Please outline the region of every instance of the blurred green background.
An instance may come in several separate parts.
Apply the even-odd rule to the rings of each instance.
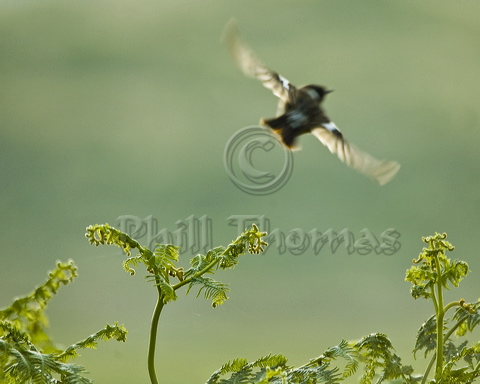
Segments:
[[[294,255],[270,249],[264,256],[245,256],[236,270],[219,274],[218,279],[231,284],[230,301],[214,310],[208,301],[181,294],[178,301],[165,307],[159,333],[158,372],[161,383],[202,383],[225,362],[236,357],[254,358],[271,353],[284,353],[294,365],[303,364],[343,339],[356,339],[373,332],[384,332],[391,338],[399,354],[419,369],[424,364],[411,358],[416,330],[431,313],[430,303],[412,300],[403,275],[423,246],[420,237],[446,231],[456,248],[453,257],[468,261],[473,273],[451,297],[475,300],[479,297],[480,265],[477,246],[480,215],[480,163],[477,156],[480,143],[480,3],[475,1],[302,1],[132,1],[1,1],[0,5],[0,215],[2,254],[0,306],[8,306],[13,296],[26,293],[45,279],[56,260],[75,259],[81,276],[50,302],[51,333],[56,341],[68,346],[116,319],[129,329],[127,344],[112,342],[100,344],[97,351],[86,350],[76,362],[86,366],[96,383],[147,382],[146,357],[149,324],[156,291],[143,280],[143,269],[133,278],[121,270],[121,254],[114,248],[92,248],[83,236],[87,225],[108,222],[114,226],[119,215],[154,216],[160,227],[174,231],[178,220],[206,215],[212,220],[213,245],[228,244],[238,233],[226,220],[230,215],[265,214],[272,227],[287,233],[294,228],[342,231],[346,227],[358,238],[365,227],[378,236],[386,229],[395,228],[400,234],[401,249],[392,256],[348,254],[344,249]],[[294,153],[295,166],[291,179],[280,191],[268,196],[249,196],[235,187],[226,174],[222,161],[225,144],[237,130],[276,113],[276,99],[257,82],[243,77],[220,42],[221,31],[232,16],[236,18],[243,35],[265,62],[295,84],[318,83],[336,90],[325,102],[327,112],[350,140],[374,155],[399,161],[403,166],[394,180],[382,188],[343,165],[311,136],[301,137],[302,151]]]

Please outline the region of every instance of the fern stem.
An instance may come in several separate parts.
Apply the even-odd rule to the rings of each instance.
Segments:
[[[161,289],[157,284],[158,295],[157,302],[152,316],[150,334],[148,353],[148,369],[150,380],[152,384],[158,384],[158,380],[156,375],[155,366],[155,353],[157,334],[158,324],[160,315],[162,310],[164,306],[163,297]]]
[[[433,301],[434,308],[436,315],[438,312],[438,301],[434,286],[432,286],[431,289],[432,303]]]
[[[421,384],[425,384],[427,380],[429,374],[436,360],[436,354],[434,354],[431,359],[423,376],[423,378]]]
[[[450,337],[467,318],[469,316],[465,315],[445,334],[444,338],[444,342],[447,341]],[[431,369],[436,360],[436,354],[433,354],[432,358],[429,363],[423,377],[421,384],[425,384],[426,382]],[[444,313],[449,309],[454,306],[458,306],[460,302],[453,302],[445,306]]]
[[[436,341],[436,359],[435,380],[438,381],[441,379],[443,370],[443,349],[444,345],[443,330],[445,310],[444,305],[443,297],[442,276],[441,268],[439,260],[437,254],[434,258],[435,263],[435,267],[437,271],[436,285],[437,287],[437,298],[438,302],[436,307],[437,311],[436,315],[436,330],[437,334]]]
[[[480,362],[478,362],[473,371],[475,372],[476,371],[480,370]]]
[[[187,278],[173,286],[173,289],[176,290],[188,284],[193,280],[198,277],[199,277],[208,272],[218,264],[220,260],[221,259],[217,258],[214,260],[203,269],[202,270],[197,272],[193,275],[191,277]]]

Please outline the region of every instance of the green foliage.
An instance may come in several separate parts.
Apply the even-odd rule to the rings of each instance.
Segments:
[[[425,358],[432,355],[424,375],[415,375],[412,366],[402,364],[387,336],[379,332],[369,335],[356,342],[341,341],[338,345],[328,349],[320,356],[299,367],[288,366],[285,356],[271,354],[249,363],[244,359],[236,359],[225,364],[208,379],[206,384],[317,384],[321,383],[338,384],[357,373],[362,365],[360,384],[379,384],[385,382],[400,382],[406,384],[426,383],[433,366],[435,373],[430,384],[472,384],[480,375],[480,343],[452,340],[452,336],[463,337],[474,331],[480,323],[480,302],[468,303],[463,299],[444,304],[444,289],[456,288],[469,272],[468,265],[462,261],[448,259],[445,252],[454,250],[453,245],[446,241],[446,234],[438,234],[422,239],[427,245],[406,274],[406,280],[412,283],[411,294],[416,299],[421,297],[431,301],[435,312],[418,330],[413,356],[422,351]],[[78,272],[72,261],[64,264],[59,262],[45,283],[26,296],[16,299],[11,306],[0,311],[0,383],[76,383],[83,384],[93,382],[84,376],[84,368],[67,361],[78,356],[79,349],[96,347],[99,340],[126,341],[126,330],[116,322],[63,350],[57,349],[46,333],[48,322],[44,312],[49,299],[58,292],[60,287],[73,281]],[[197,255],[190,260],[190,267],[185,270],[177,265],[179,258],[179,247],[159,244],[151,251],[117,229],[106,224],[87,227],[86,236],[93,245],[111,244],[119,246],[128,257],[123,263],[123,269],[133,275],[140,264],[144,264],[148,274],[147,278],[154,283],[158,293],[158,299],[152,319],[148,360],[148,368],[152,384],[158,384],[154,367],[155,343],[159,317],[164,305],[177,299],[176,291],[185,285],[187,295],[194,286],[198,288],[197,297],[201,295],[212,302],[213,307],[223,304],[228,298],[229,286],[208,276],[220,269],[233,269],[238,263],[239,257],[247,251],[253,254],[261,253],[267,244],[263,239],[266,234],[253,225],[226,247],[216,247],[206,253]],[[455,309],[450,319],[445,316],[451,309]],[[138,251],[137,256],[131,256],[132,249]]]
[[[414,353],[423,350],[425,358],[432,351],[434,354],[425,374],[423,382],[425,382],[431,368],[435,365],[435,381],[440,383],[467,383],[480,374],[480,363],[474,366],[472,361],[478,357],[473,347],[468,347],[468,342],[464,341],[458,346],[450,339],[454,333],[459,337],[473,331],[480,321],[479,303],[473,304],[466,303],[464,299],[445,304],[443,298],[445,289],[456,288],[469,272],[468,264],[463,261],[448,259],[445,251],[454,251],[454,246],[445,240],[448,235],[437,233],[433,236],[421,239],[428,245],[414,262],[415,266],[411,267],[406,274],[406,280],[412,283],[411,294],[416,299],[420,297],[431,300],[435,313],[418,330]],[[452,318],[446,318],[447,313],[451,308],[457,308]],[[468,363],[466,367],[456,368],[462,360]]]
[[[297,368],[293,368],[287,365],[287,359],[281,355],[269,355],[258,359],[250,364],[244,359],[236,359],[224,365],[209,378],[206,384],[224,384],[247,383],[273,383],[277,384],[290,383],[300,384],[317,383],[328,383],[333,384],[339,382],[342,376],[338,372],[338,368],[329,369],[330,362],[333,358],[328,358],[321,356],[305,365]],[[336,347],[340,349],[346,347],[342,354],[347,354],[349,348],[346,343],[345,345]],[[220,377],[230,374],[228,378],[222,378]]]
[[[401,379],[403,383],[414,383],[418,380],[412,376],[414,369],[410,366],[402,366],[400,357],[394,353],[394,350],[390,340],[383,334],[373,334],[365,337],[355,344],[354,348],[362,358],[365,365],[365,370],[360,382],[362,384],[371,384],[376,376],[379,376],[375,383],[380,383],[387,380]]]
[[[48,322],[45,312],[48,301],[58,290],[63,285],[69,284],[77,275],[77,268],[71,260],[65,264],[58,261],[56,270],[49,273],[47,281],[28,295],[15,299],[12,305],[0,311],[0,382],[5,383],[61,384],[80,383],[91,383],[91,380],[83,376],[84,368],[78,365],[66,363],[67,359],[77,357],[79,348],[95,348],[98,340],[107,340],[113,338],[119,341],[125,341],[126,331],[123,326],[117,324],[107,325],[104,329],[73,345],[62,351],[57,348],[47,334],[46,329]]]
[[[57,262],[56,269],[50,272],[47,281],[27,295],[15,299],[9,307],[0,310],[0,321],[7,321],[18,331],[28,335],[32,343],[45,352],[52,352],[56,351],[54,344],[50,339],[46,332],[48,321],[45,314],[45,310],[49,300],[57,293],[61,286],[71,283],[77,275],[77,268],[71,260],[67,263]]]
[[[3,372],[0,373],[1,382],[12,383],[33,383],[37,384],[50,383],[64,384],[77,383],[92,383],[91,379],[81,376],[85,371],[83,367],[73,364],[68,364],[64,362],[71,358],[77,357],[78,353],[77,350],[81,348],[96,348],[97,340],[107,340],[113,338],[119,341],[125,341],[126,331],[123,326],[119,326],[116,322],[114,325],[108,325],[102,330],[82,341],[68,347],[65,351],[61,351],[54,353],[43,353],[39,350],[30,342],[27,334],[20,331],[14,327],[11,323],[5,322],[0,322],[3,335],[0,339],[0,364],[3,368]]]
[[[214,372],[207,382],[207,384],[212,384],[249,383],[253,380],[258,380],[254,382],[272,382],[270,381],[262,381],[266,378],[271,379],[277,375],[283,375],[288,368],[287,364],[287,359],[281,355],[266,355],[268,356],[262,357],[251,363],[247,363],[246,359],[236,359],[223,365],[218,371]],[[220,376],[231,374],[230,379],[221,379]]]
[[[424,351],[424,357],[427,357],[428,353],[436,349],[436,316],[432,315],[420,328],[417,333],[416,342],[415,347],[413,351],[415,356],[417,352],[423,349]]]
[[[379,384],[383,382],[398,382],[406,384],[426,383],[431,369],[435,365],[435,378],[428,383],[449,384],[462,384],[473,383],[480,375],[480,341],[469,346],[468,340],[457,344],[451,339],[451,335],[463,336],[472,331],[480,322],[480,302],[468,304],[463,299],[444,305],[443,300],[443,290],[458,287],[461,281],[469,272],[468,265],[462,261],[452,261],[446,257],[446,251],[453,251],[454,247],[446,240],[446,234],[437,234],[423,239],[428,245],[414,262],[414,266],[407,271],[406,280],[412,283],[411,294],[415,299],[421,297],[432,301],[435,312],[421,327],[417,334],[414,352],[423,351],[426,358],[433,351],[433,357],[423,375],[414,375],[414,369],[409,365],[403,365],[400,358],[395,352],[391,342],[386,335],[379,333],[371,334],[354,343],[343,341],[337,346],[330,348],[321,356],[298,368],[288,367],[283,356],[281,362],[269,360],[270,355],[249,364],[245,359],[238,359],[226,364],[211,376],[206,384],[232,384],[237,383],[262,384],[266,383],[285,384],[309,384],[320,383],[337,384],[356,373],[360,365],[363,365],[363,372],[360,378],[360,384]],[[451,319],[445,319],[444,314],[452,308],[457,308]],[[343,365],[336,361],[340,356],[343,361]],[[259,365],[258,361],[263,361],[264,365]]]
[[[434,289],[436,284],[440,283],[443,288],[450,289],[448,282],[457,288],[461,280],[468,275],[469,271],[467,263],[458,260],[452,261],[446,257],[445,252],[454,250],[454,246],[444,239],[448,236],[445,234],[440,234],[436,233],[434,236],[422,238],[425,243],[429,244],[429,248],[423,248],[423,252],[419,255],[418,259],[414,260],[413,263],[419,265],[411,267],[407,272],[405,280],[412,283],[411,294],[415,299],[422,297],[428,299],[435,295]]]
[[[162,300],[164,304],[177,299],[176,290],[188,284],[187,293],[195,286],[199,286],[198,297],[203,290],[205,299],[211,300],[213,308],[224,303],[228,298],[227,294],[229,290],[228,285],[203,276],[207,274],[212,274],[219,269],[233,269],[238,263],[238,258],[247,251],[252,254],[258,254],[262,252],[267,244],[262,237],[266,236],[266,232],[261,232],[254,223],[251,229],[247,229],[235,240],[225,248],[220,246],[208,251],[205,255],[198,254],[190,260],[190,268],[186,270],[175,265],[179,259],[179,246],[157,244],[153,252],[143,246],[126,234],[107,224],[101,225],[94,225],[87,227],[86,236],[91,244],[97,246],[106,244],[119,246],[129,257],[133,249],[137,250],[139,254],[124,261],[123,266],[126,271],[133,275],[135,274],[135,269],[140,263],[144,264],[149,275],[150,280],[154,281],[162,296]],[[178,283],[171,282],[171,278],[176,278]]]
[[[323,363],[332,361],[339,357],[341,357],[346,361],[346,365],[342,374],[344,378],[348,377],[352,375],[357,371],[359,364],[357,359],[358,355],[357,351],[355,349],[356,345],[353,345],[345,340],[342,340],[339,345],[330,348],[325,351],[323,355],[319,358]]]
[[[394,352],[390,341],[384,334],[371,334],[354,343],[343,340],[336,346],[329,348],[320,356],[311,360],[308,364],[295,368],[288,366],[286,358],[280,355],[269,356],[257,360],[252,363],[247,363],[245,359],[237,359],[226,364],[212,375],[206,384],[223,384],[246,383],[258,384],[262,383],[289,384],[308,384],[319,383],[336,384],[355,374],[361,361],[366,366],[359,383],[370,384],[376,377],[376,384],[388,380],[401,379],[403,383],[412,384],[420,380],[412,376],[413,370],[411,366],[402,366],[400,359]],[[221,380],[220,376],[230,374],[230,377]],[[342,361],[336,360],[342,357]]]
[[[66,361],[71,358],[74,358],[78,356],[77,350],[87,348],[96,349],[98,341],[107,341],[111,339],[118,341],[125,342],[127,332],[124,326],[119,324],[116,322],[112,325],[106,324],[105,328],[89,336],[85,339],[74,344],[70,346],[55,357],[61,361]]]
[[[205,255],[199,254],[190,260],[190,267],[186,270],[176,265],[179,259],[179,248],[175,246],[158,244],[153,252],[143,246],[126,234],[107,224],[102,225],[94,225],[87,227],[85,235],[91,244],[96,246],[103,245],[115,245],[121,248],[129,258],[123,264],[124,269],[133,275],[140,263],[144,264],[148,273],[148,279],[154,282],[158,293],[158,297],[152,318],[148,357],[148,370],[152,384],[158,383],[154,362],[159,317],[164,305],[177,299],[176,291],[183,286],[187,286],[187,295],[195,285],[199,287],[197,298],[201,293],[206,299],[211,300],[213,308],[224,303],[228,298],[229,286],[204,275],[213,274],[219,269],[233,269],[238,263],[239,257],[247,251],[252,254],[258,254],[264,251],[264,247],[268,245],[262,238],[267,234],[259,231],[258,227],[254,224],[251,229],[247,229],[236,239],[225,248],[220,246],[208,251]],[[245,382],[252,368],[259,367],[258,362],[246,370],[238,369],[236,383]],[[131,257],[131,252],[134,248],[138,251],[138,255]],[[239,367],[239,361],[235,361],[231,367]],[[273,361],[271,356],[267,361]]]
[[[457,326],[456,335],[459,336],[464,336],[468,332],[472,332],[480,323],[480,301],[474,304],[466,305],[464,301],[460,300],[459,305],[454,314],[452,318],[453,321],[456,321]]]
[[[194,285],[199,284],[200,288],[197,294],[197,298],[203,290],[205,299],[212,300],[212,307],[216,307],[224,303],[228,299],[227,294],[229,290],[228,286],[220,282],[214,280],[208,277],[197,277],[193,278],[189,285],[187,292],[187,294]]]

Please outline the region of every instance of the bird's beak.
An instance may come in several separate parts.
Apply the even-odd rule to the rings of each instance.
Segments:
[[[323,92],[326,94],[328,94],[333,92],[335,90],[327,90]]]

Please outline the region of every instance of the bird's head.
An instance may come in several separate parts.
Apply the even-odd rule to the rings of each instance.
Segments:
[[[333,92],[333,90],[330,90],[322,86],[316,85],[308,85],[302,88],[313,98],[319,102],[321,102],[327,94]]]

